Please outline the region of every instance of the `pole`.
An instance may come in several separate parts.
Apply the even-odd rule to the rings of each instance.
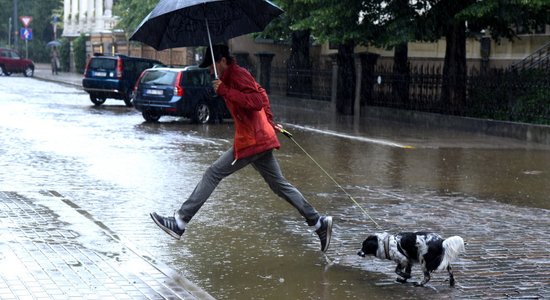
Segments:
[[[13,0],[13,30],[16,31],[17,31],[18,26],[18,4],[18,0]],[[14,33],[14,48],[17,49],[18,47],[18,40],[17,35],[18,34]]]
[[[10,16],[9,20],[8,29],[9,27],[8,34],[8,47],[11,48],[11,42],[12,26],[12,19]]]
[[[215,79],[217,80],[218,78],[217,69],[215,63],[215,59],[212,46],[211,36],[210,34],[208,20],[205,18],[206,25],[208,37],[210,49],[211,54],[212,58],[212,62],[215,75]]]

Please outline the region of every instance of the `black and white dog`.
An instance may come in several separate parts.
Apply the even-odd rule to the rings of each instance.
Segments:
[[[461,252],[465,252],[463,239],[458,236],[454,236],[444,239],[439,235],[429,232],[405,232],[393,235],[386,233],[380,233],[366,237],[368,238],[362,243],[362,248],[357,254],[362,257],[369,255],[373,255],[381,259],[386,259],[395,261],[397,265],[395,272],[401,277],[396,280],[404,284],[411,276],[411,268],[413,263],[419,263],[423,269],[424,279],[414,285],[422,286],[430,280],[430,273],[436,271],[447,270],[449,274],[450,286],[454,286],[455,282],[451,267],[451,262],[455,260]]]

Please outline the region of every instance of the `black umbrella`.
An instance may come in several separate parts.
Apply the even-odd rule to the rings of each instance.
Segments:
[[[156,6],[137,28],[130,38],[130,40],[140,41],[158,50],[181,47],[209,45],[212,50],[212,43],[219,43],[244,34],[262,31],[269,22],[284,12],[268,0],[160,0]],[[217,70],[215,75],[217,79]]]

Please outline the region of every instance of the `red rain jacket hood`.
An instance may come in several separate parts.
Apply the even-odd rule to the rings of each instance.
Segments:
[[[266,91],[258,84],[247,70],[239,66],[235,62],[229,65],[223,73],[220,79],[223,82],[219,85],[217,93],[223,97],[232,116],[235,122],[234,149],[235,160],[250,156],[269,150],[281,147],[276,134],[268,97]]]

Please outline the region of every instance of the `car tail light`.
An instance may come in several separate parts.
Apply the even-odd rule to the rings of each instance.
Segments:
[[[82,75],[86,76],[87,72],[88,72],[89,66],[91,62],[92,59],[89,59],[86,64],[85,71],[84,69],[84,74]]]
[[[138,88],[138,86],[141,80],[145,73],[145,69],[144,72],[143,70],[136,82],[134,86],[134,91],[137,92]]]
[[[122,79],[123,67],[123,62],[121,58],[119,57],[117,61],[116,77],[120,79],[121,77]]]
[[[174,90],[174,95],[177,96],[183,96],[184,92],[182,85],[181,87],[182,72],[179,72],[177,78],[176,76],[176,80]]]

